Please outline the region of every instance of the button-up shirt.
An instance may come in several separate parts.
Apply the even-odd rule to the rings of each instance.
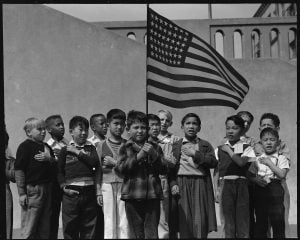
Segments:
[[[65,138],[61,139],[63,140],[57,141],[52,138],[50,138],[47,142],[47,143],[51,148],[52,150],[57,149],[61,150],[63,147],[67,146],[68,142],[69,141]],[[55,153],[55,158],[56,162],[58,159],[58,157]]]
[[[96,147],[98,146],[96,145],[100,143],[100,142],[105,140],[106,138],[103,140],[100,139],[94,134],[92,137],[87,139],[87,141],[88,141],[94,145]]]
[[[252,158],[255,157],[255,153],[252,147],[250,146],[243,150],[244,149],[243,145],[247,145],[249,144],[241,140],[236,143],[233,145],[232,146],[228,140],[223,144],[229,145],[228,146],[232,149],[233,149],[234,154],[241,154],[241,157],[248,157]],[[216,159],[219,160],[218,157],[218,148],[216,148],[215,151]]]
[[[260,158],[266,157],[271,159],[271,160],[278,168],[283,169],[289,169],[289,160],[284,155],[280,155],[277,153],[271,154],[273,155],[268,155],[264,153],[262,155],[256,158],[257,163],[258,167],[258,175],[263,177],[272,178],[278,178],[271,169],[267,166],[261,163],[260,162]]]

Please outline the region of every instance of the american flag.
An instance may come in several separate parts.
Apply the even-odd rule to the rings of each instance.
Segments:
[[[243,100],[249,89],[248,83],[212,46],[194,34],[180,27],[171,21],[163,17],[148,7],[147,36],[147,99],[175,108],[183,108],[197,106],[210,106],[215,105],[232,107],[236,110]]]

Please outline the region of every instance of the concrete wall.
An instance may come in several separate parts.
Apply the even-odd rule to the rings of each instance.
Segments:
[[[126,112],[131,109],[146,110],[145,88],[145,56],[145,45],[117,35],[90,23],[84,22],[46,7],[38,5],[13,5],[5,4],[3,8],[4,56],[5,118],[10,138],[10,145],[14,153],[19,143],[24,140],[25,134],[22,129],[25,119],[32,116],[44,118],[51,114],[61,114],[67,127],[69,119],[73,116],[79,114],[89,118],[93,113],[100,112],[105,113],[112,108],[120,108]],[[296,65],[278,60],[231,60],[230,63],[248,80],[250,87],[250,92],[238,110],[249,110],[254,114],[255,120],[249,134],[257,138],[259,118],[263,112],[273,112],[279,115],[281,120],[281,138],[285,140],[291,149],[293,160],[288,182],[291,194],[291,206],[290,222],[297,223],[297,193],[296,161],[297,157],[296,114],[296,83],[297,79]],[[174,115],[174,124],[170,130],[181,136],[180,122],[183,115],[189,112],[196,112],[201,118],[203,126],[199,136],[211,142],[213,146],[217,146],[225,133],[224,121],[228,115],[236,113],[233,109],[224,107],[209,107],[189,108],[181,110],[172,109],[151,101],[149,101],[149,112],[155,113],[160,109],[165,108],[170,110]],[[12,184],[15,205],[14,216],[14,228],[20,228],[20,210],[15,185]],[[210,36],[208,30],[204,34]],[[71,137],[66,133],[67,138]]]

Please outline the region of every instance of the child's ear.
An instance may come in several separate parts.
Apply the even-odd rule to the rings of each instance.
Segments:
[[[169,127],[171,127],[173,123],[171,120],[170,123]]]
[[[198,131],[196,132],[200,132],[201,128],[201,124],[198,128]]]
[[[29,137],[31,137],[30,131],[31,133],[31,131],[27,129],[26,131],[26,135]]]
[[[278,132],[279,132],[280,128],[279,126],[274,129]]]

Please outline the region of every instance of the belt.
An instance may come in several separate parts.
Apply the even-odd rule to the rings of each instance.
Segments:
[[[95,190],[95,185],[82,186],[70,185],[66,185],[66,189],[74,190],[79,192],[79,194],[85,193],[93,190],[94,192]]]
[[[270,178],[270,181],[273,182],[281,182],[283,180],[276,178]]]
[[[223,180],[221,179],[230,180],[242,179],[246,179],[246,177],[244,176],[230,175],[229,175],[227,176],[221,177],[218,179]]]

